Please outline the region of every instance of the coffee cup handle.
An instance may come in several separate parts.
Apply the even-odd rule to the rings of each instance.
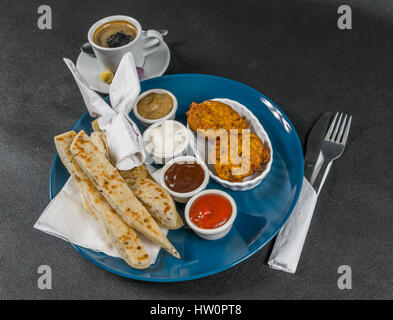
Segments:
[[[143,31],[142,36],[142,44],[143,52],[145,57],[151,54],[158,49],[161,45],[163,41],[163,39],[162,34],[155,30],[146,30],[148,31]]]

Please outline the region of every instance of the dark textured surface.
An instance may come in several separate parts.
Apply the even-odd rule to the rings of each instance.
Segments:
[[[30,298],[34,299],[93,298],[137,299],[168,298],[299,299],[303,298],[340,299],[391,299],[393,295],[393,271],[392,250],[393,210],[391,157],[393,153],[392,124],[393,120],[391,79],[393,72],[393,53],[391,33],[393,21],[393,3],[389,1],[344,1],[353,9],[353,29],[341,31],[337,27],[337,8],[343,2],[322,0],[210,1],[47,1],[53,11],[53,30],[39,30],[36,26],[40,1],[4,1],[0,2],[0,102],[0,216],[0,298]],[[272,242],[246,261],[227,271],[201,280],[175,284],[144,283],[121,278],[97,267],[82,257],[67,243],[33,229],[33,225],[49,201],[48,189],[49,173],[55,152],[52,137],[69,129],[86,110],[73,79],[60,58],[67,57],[75,61],[90,25],[100,18],[113,14],[124,14],[136,17],[145,28],[165,28],[170,31],[166,39],[171,49],[172,60],[167,73],[201,73],[214,74],[234,79],[257,89],[277,103],[293,122],[304,146],[306,134],[321,112],[339,110],[353,115],[353,125],[345,154],[334,165],[319,199],[297,273],[292,275],[270,270],[266,264]],[[37,268],[44,263],[52,267],[54,289],[43,291],[37,288]],[[351,266],[353,274],[353,290],[339,290],[337,286],[337,268],[343,264]]]

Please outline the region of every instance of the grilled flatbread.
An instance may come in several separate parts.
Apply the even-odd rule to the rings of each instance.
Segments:
[[[87,199],[83,196],[84,203],[83,204],[84,209],[99,222],[98,218],[96,214],[91,207],[87,201]],[[106,233],[109,239],[109,237],[108,232],[106,230]],[[76,176],[72,178],[77,178]]]
[[[105,133],[95,132],[95,131],[91,133],[90,137],[95,146],[96,145],[100,152],[102,152],[109,160],[109,152],[107,148],[107,147],[103,141],[102,137],[104,134]]]
[[[64,133],[54,137],[54,140],[57,151],[62,162],[66,168],[70,175],[75,174],[75,168],[73,162],[72,155],[69,150],[69,147],[76,136],[76,132],[74,131],[70,131],[65,133]]]
[[[136,178],[132,184],[128,184],[129,186],[136,196],[148,210],[153,217],[163,226],[169,229],[178,229],[184,225],[182,220],[176,209],[175,203],[167,192],[163,188],[153,181],[145,178]]]
[[[180,259],[180,255],[162,232],[155,221],[146,209],[136,197],[117,170],[102,153],[98,152],[98,148],[92,143],[90,138],[84,131],[80,131],[72,143],[70,149],[75,159],[94,185],[108,202],[122,218],[125,222],[164,248],[174,256]]]
[[[145,165],[141,165],[130,170],[119,171],[120,175],[123,177],[127,184],[153,217],[163,226],[169,229],[177,229],[183,226],[184,224],[177,211],[174,203],[172,199],[164,189],[153,181]],[[94,145],[98,148],[101,153],[106,153],[105,147],[99,135],[104,133],[95,131],[89,136]],[[93,122],[92,125],[94,129]]]
[[[88,205],[98,218],[98,219],[105,229],[108,237],[122,258],[131,266],[135,268],[142,269],[146,268],[150,266],[149,257],[144,248],[138,236],[132,228],[124,222],[116,212],[105,200],[96,189],[87,176],[83,179],[84,187],[84,194],[87,200]]]
[[[141,178],[152,179],[145,165],[143,163],[142,165],[134,168],[130,170],[121,171],[119,170],[120,175],[122,176],[127,183],[128,185],[132,185],[135,181],[137,178]]]
[[[95,139],[94,135],[95,136],[99,137],[102,143],[105,148],[105,154],[110,161],[111,161],[109,153],[109,149],[108,144],[105,133],[99,128],[97,119],[96,121],[95,119],[91,124],[92,125],[93,133],[91,134],[91,138]],[[101,145],[101,143],[97,140],[93,141],[94,144],[95,142],[95,141]],[[101,146],[100,148],[102,148]]]
[[[132,228],[123,221],[120,217],[110,206],[101,195],[99,191],[93,185],[88,177],[73,158],[69,148],[77,133],[71,131],[59,136],[55,138],[56,147],[63,162],[68,164],[66,166],[72,176],[83,196],[85,209],[99,221],[104,227],[109,240],[117,250],[120,256],[132,267],[140,269],[150,267],[149,258],[138,236]]]
[[[94,218],[98,219],[94,212],[90,210],[87,205],[87,199],[83,196],[83,192],[81,183],[80,179],[76,175],[75,163],[69,150],[69,147],[76,136],[75,131],[70,131],[63,134],[59,135],[54,138],[55,145],[58,152],[60,158],[65,167],[72,177],[78,189],[81,194],[83,202],[83,205],[87,212],[93,216]]]
[[[100,128],[99,127],[98,122],[97,120],[93,120],[91,124],[92,128],[94,132],[102,132]]]
[[[83,206],[87,213],[88,213],[92,216],[100,223],[99,218],[95,212],[94,212],[89,204],[88,200],[85,194],[85,187],[80,177],[75,174],[71,174],[71,176],[73,179],[78,189],[83,201]],[[78,170],[74,170],[77,172],[78,172]],[[79,167],[77,164],[75,165]],[[80,168],[76,168],[79,169],[80,171]]]

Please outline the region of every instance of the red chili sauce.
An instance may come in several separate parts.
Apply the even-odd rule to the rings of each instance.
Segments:
[[[164,178],[166,184],[170,190],[181,193],[187,193],[192,191],[196,189],[201,185],[204,180],[205,175],[202,167],[198,163],[194,162],[175,163],[169,167],[165,173]]]
[[[189,211],[189,215],[191,222],[200,228],[205,229],[214,229],[219,227],[225,224],[230,218],[232,214],[232,206],[230,202],[226,197],[216,194],[205,194],[196,199],[191,206]]]

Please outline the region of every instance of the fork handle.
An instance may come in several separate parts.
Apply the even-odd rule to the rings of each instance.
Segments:
[[[318,191],[322,182],[324,176],[327,168],[330,162],[328,162],[324,161],[317,175],[317,176],[314,181],[313,186],[317,193],[318,193]]]

